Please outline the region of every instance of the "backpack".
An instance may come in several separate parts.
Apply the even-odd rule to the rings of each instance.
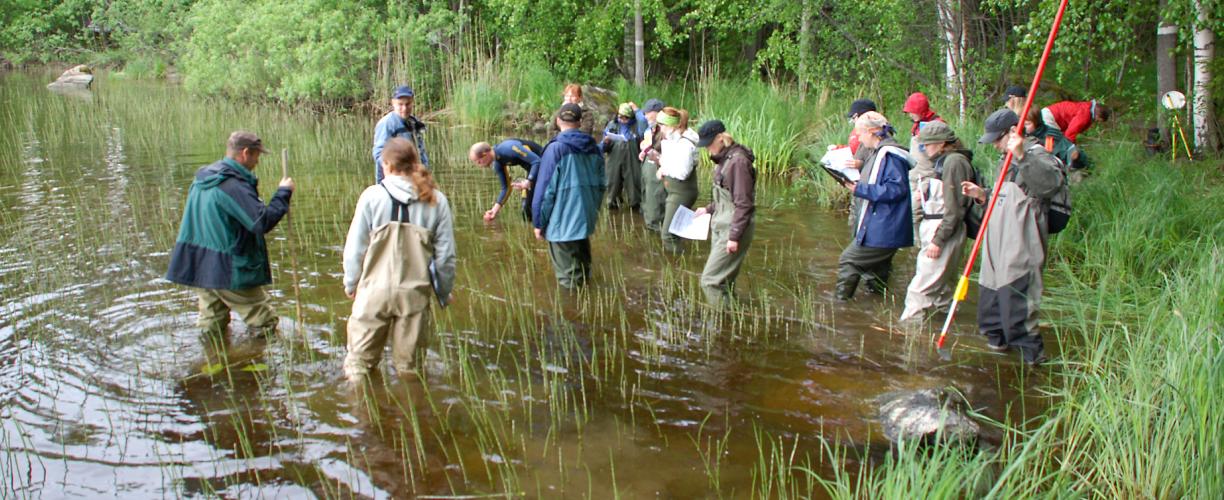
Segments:
[[[982,225],[983,213],[980,207],[971,199],[967,199],[964,206],[965,210],[963,219],[966,229],[966,234],[968,239],[975,239]],[[981,177],[979,172],[970,159],[969,161],[971,169],[970,176],[967,180],[981,186]],[[935,178],[942,182],[943,166],[946,155],[938,161],[934,163]]]
[[[1064,230],[1069,223],[1072,213],[1072,208],[1069,184],[1069,170],[1066,164],[1059,158],[1052,153],[1053,142],[1047,141],[1045,147],[1039,144],[1032,149],[1040,148],[1046,151],[1054,160],[1062,176],[1059,189],[1051,199],[1047,215],[1047,224],[1048,234],[1056,234]]]

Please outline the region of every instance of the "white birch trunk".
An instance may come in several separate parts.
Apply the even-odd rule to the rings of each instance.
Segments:
[[[954,0],[938,0],[936,4],[940,28],[944,35],[945,75],[946,92],[949,99],[955,99],[958,103],[959,118],[963,121],[967,105],[965,97],[963,81],[964,77],[962,70],[964,57],[964,47],[965,35],[963,31],[963,24],[959,22],[959,9],[953,5]]]
[[[1216,135],[1213,127],[1214,123],[1210,90],[1211,77],[1210,64],[1213,58],[1215,36],[1209,25],[1209,13],[1201,0],[1195,0],[1194,4],[1197,12],[1194,40],[1194,68],[1193,119],[1195,148],[1201,152],[1216,151]]]

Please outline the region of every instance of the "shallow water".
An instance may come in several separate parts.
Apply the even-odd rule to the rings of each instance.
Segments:
[[[368,395],[344,385],[340,369],[349,304],[341,289],[340,251],[356,198],[373,177],[368,145],[374,117],[311,115],[273,107],[193,97],[175,86],[100,78],[92,94],[60,96],[45,90],[46,74],[0,75],[0,387],[1,488],[23,496],[173,496],[384,497],[504,494],[540,497],[675,497],[776,495],[770,475],[789,477],[799,492],[808,492],[801,464],[829,478],[833,469],[879,458],[888,449],[875,418],[875,398],[890,391],[952,384],[988,417],[1017,419],[1037,412],[1043,403],[1012,357],[988,354],[974,332],[972,301],[958,317],[952,363],[939,360],[927,331],[906,335],[893,327],[913,265],[913,250],[900,253],[888,297],[866,296],[844,306],[831,301],[837,256],[848,239],[844,213],[805,206],[769,206],[787,186],[765,183],[759,194],[757,234],[739,283],[746,310],[733,316],[703,313],[696,283],[708,247],[693,243],[685,258],[668,257],[629,212],[607,213],[594,240],[595,284],[576,296],[557,292],[546,250],[511,209],[490,225],[480,219],[497,192],[493,176],[466,163],[466,148],[477,137],[469,128],[434,124],[427,141],[434,170],[455,211],[460,273],[454,306],[434,313],[439,327],[426,364],[426,382],[387,370]],[[257,130],[272,150],[290,149],[290,173],[297,181],[291,223],[279,226],[270,242],[281,334],[267,339],[252,338],[237,319],[227,340],[207,339],[194,330],[194,294],[162,280],[194,169],[218,159],[231,129]],[[268,196],[279,175],[278,155],[268,155],[256,172]],[[828,460],[821,439],[848,447],[847,464]],[[300,301],[294,298],[292,254],[297,253]]]

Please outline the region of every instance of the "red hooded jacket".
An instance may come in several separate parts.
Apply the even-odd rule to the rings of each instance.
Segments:
[[[908,113],[914,113],[920,116],[919,120],[915,121],[911,129],[911,134],[915,136],[919,133],[921,123],[938,120],[943,121],[939,116],[930,109],[930,105],[926,96],[920,92],[915,92],[908,97],[902,111]]]

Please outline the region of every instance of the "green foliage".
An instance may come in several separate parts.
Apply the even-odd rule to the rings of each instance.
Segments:
[[[202,92],[248,97],[270,96],[289,102],[308,100],[347,102],[367,96],[370,87],[369,80],[378,42],[367,34],[378,32],[375,12],[354,3],[331,0],[308,0],[303,2],[207,0],[196,5],[190,18],[193,34],[180,61],[189,87]]]
[[[19,63],[31,60],[41,62],[54,60],[75,49],[93,46],[95,35],[89,28],[89,20],[100,2],[93,0],[17,0],[0,7],[0,50],[5,58]]]

